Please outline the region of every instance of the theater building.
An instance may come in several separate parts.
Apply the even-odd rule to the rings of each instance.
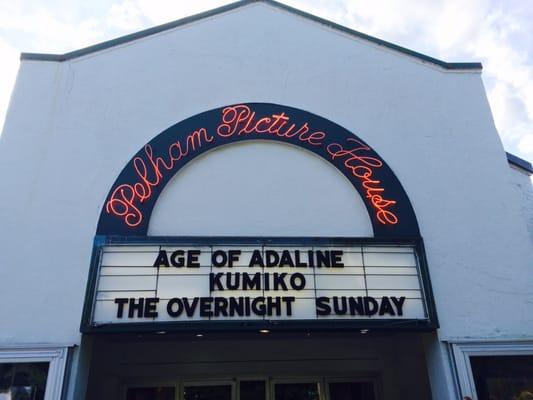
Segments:
[[[526,399],[533,390],[533,194],[530,163],[503,151],[483,88],[480,63],[447,63],[368,36],[270,0],[247,0],[63,55],[24,53],[0,142],[0,285],[0,399],[90,400],[248,400]]]

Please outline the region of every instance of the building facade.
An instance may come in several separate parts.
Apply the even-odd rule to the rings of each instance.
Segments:
[[[526,399],[533,386],[533,317],[532,313],[533,197],[531,164],[504,151],[493,122],[477,63],[446,63],[348,29],[269,0],[245,1],[64,55],[24,54],[0,142],[1,221],[0,274],[0,399],[118,399],[122,400],[255,399]]]

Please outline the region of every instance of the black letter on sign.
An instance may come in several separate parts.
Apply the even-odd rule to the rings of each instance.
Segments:
[[[226,264],[227,260],[227,254],[222,250],[216,250],[212,255],[212,262],[213,266],[218,267],[222,267]],[[220,258],[221,260],[218,259]]]
[[[291,256],[290,252],[287,250],[283,250],[282,253],[279,266],[281,267],[285,266],[294,267],[294,263]]]
[[[135,298],[129,298],[129,303],[128,318],[133,318],[134,316],[134,312],[137,311],[137,316],[142,319],[144,307],[144,298],[139,298],[139,299],[138,303],[135,303]]]
[[[365,314],[364,310],[363,299],[360,295],[356,298],[352,297],[349,297],[348,302],[349,300],[350,315],[363,315]]]
[[[341,250],[333,250],[331,251],[332,267],[344,267],[342,260],[343,251]]]
[[[229,258],[228,256],[229,261],[228,265],[229,267],[233,267],[234,266],[234,262],[238,262],[239,261],[239,257],[241,253],[241,250],[229,250],[228,252]]]
[[[331,267],[330,251],[323,251],[318,250],[316,251],[317,267],[319,267],[319,268],[323,266],[327,267]]]
[[[398,298],[394,297],[391,297],[392,302],[393,302],[397,309],[397,314],[398,316],[402,316],[403,314],[403,305],[406,298],[402,296],[403,297]]]
[[[198,261],[198,257],[200,254],[200,250],[189,250],[187,254],[187,267],[191,268],[192,267],[200,267],[200,265]]]
[[[158,268],[163,266],[165,267],[169,267],[169,262],[167,254],[168,253],[164,250],[160,250],[158,255],[154,263],[153,267],[154,267]]]
[[[252,300],[251,306],[253,313],[260,316],[264,316],[266,312],[265,297],[257,297]]]
[[[184,255],[186,253],[182,250],[175,250],[171,255],[170,260],[171,264],[175,267],[183,267],[184,265]]]
[[[147,318],[155,318],[158,316],[158,312],[156,310],[156,305],[159,301],[159,298],[146,298],[145,303],[144,317]]]
[[[284,280],[287,275],[287,273],[283,273],[279,274],[274,272],[273,277],[273,290],[279,290],[280,286],[282,290],[287,291],[288,289],[286,284]]]
[[[253,255],[252,253],[251,259],[249,265],[251,267],[256,266],[256,265],[261,267],[262,268],[265,266],[263,260],[260,250],[254,250]]]
[[[252,279],[249,274],[245,272],[243,272],[242,277],[242,290],[261,290],[261,275],[259,272],[254,274]]]
[[[200,306],[199,315],[202,317],[209,317],[213,315],[213,313],[211,310],[212,303],[213,299],[212,297],[201,297],[200,300]]]
[[[286,303],[287,315],[288,316],[292,316],[292,304],[295,300],[295,297],[291,296],[287,296],[289,297],[282,297],[282,301]]]
[[[364,297],[365,314],[369,316],[376,314],[378,311],[379,306],[377,301],[372,297]],[[373,305],[372,306],[372,307],[369,306]]]
[[[335,313],[335,314],[342,315],[346,314],[347,310],[347,301],[346,296],[340,296],[342,297],[334,296],[333,299],[333,309]]]
[[[281,298],[279,297],[267,297],[267,308],[266,315],[271,316],[273,315],[274,308],[275,309],[277,317],[281,315]]]
[[[224,288],[220,280],[224,274],[222,273],[210,273],[210,290],[211,292],[217,290],[224,290]]]
[[[114,300],[115,304],[118,304],[117,314],[117,318],[121,318],[123,317],[124,305],[128,302],[128,298],[117,298]]]
[[[228,299],[221,297],[215,297],[214,300],[214,316],[218,316],[220,315],[224,316],[228,316],[227,307],[228,309]]]
[[[229,290],[235,290],[239,289],[240,285],[240,272],[234,273],[228,272],[226,275],[226,288]],[[232,276],[234,277],[233,282],[231,281]]]
[[[188,317],[192,317],[194,314],[196,307],[200,298],[196,297],[194,299],[193,297],[192,303],[189,303],[189,299],[185,298],[183,298],[183,300],[184,308]]]
[[[276,251],[272,250],[266,250],[265,254],[266,256],[266,267],[273,267],[279,264],[279,255]]]
[[[316,299],[316,306],[317,314],[320,315],[329,315],[331,312],[331,308],[329,304],[330,299],[327,297],[319,297],[317,298]]]
[[[290,280],[290,284],[293,290],[301,290],[305,288],[306,282],[304,275],[300,273],[295,273],[291,275]]]
[[[177,317],[181,314],[183,310],[183,306],[181,300],[178,298],[173,298],[168,301],[167,306],[167,312],[169,316],[173,317]],[[177,307],[176,310],[174,310],[174,305],[178,306]]]
[[[383,296],[381,302],[381,304],[379,310],[379,315],[389,314],[392,316],[396,315],[388,297]]]
[[[301,261],[300,258],[300,250],[295,250],[295,266],[300,268],[302,267],[306,267],[308,266],[307,263]]]

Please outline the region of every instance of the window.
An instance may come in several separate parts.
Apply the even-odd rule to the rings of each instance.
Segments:
[[[126,400],[175,400],[175,387],[153,386],[155,387],[136,387],[128,388],[126,394]]]
[[[317,382],[293,383],[286,382],[288,383],[276,383],[274,386],[274,400],[320,400],[319,391],[319,386]]]
[[[184,381],[174,380],[139,383],[137,378],[129,384],[125,383],[121,400],[377,400],[383,397],[376,394],[378,389],[376,377],[336,378],[315,377],[311,378],[300,377],[292,378],[235,377],[231,379],[217,379],[202,381]]]
[[[33,347],[31,348],[0,348],[0,400],[52,400],[60,399],[67,355],[67,347]]]
[[[528,400],[533,399],[533,342],[521,341],[514,342],[480,342],[452,343],[452,350],[456,367],[459,387],[462,399],[469,398],[476,400],[490,399],[495,400]]]
[[[0,364],[0,400],[24,400],[28,399],[35,400],[44,400],[45,391],[49,365],[48,363],[43,362],[41,363],[4,363]]]
[[[328,386],[329,394],[329,400],[375,400],[375,392],[374,383],[370,381],[345,381],[343,382],[329,382]]]
[[[249,381],[240,381],[239,387],[239,391],[240,395],[239,398],[241,400],[266,400],[266,382],[262,380],[251,380]]]
[[[183,391],[183,400],[232,400],[232,385],[215,384],[211,385],[204,385],[185,385]]]
[[[515,399],[533,400],[533,355],[529,356],[479,356],[471,357],[470,361],[478,399],[510,400]]]

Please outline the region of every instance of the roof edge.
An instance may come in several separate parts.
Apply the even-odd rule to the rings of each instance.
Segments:
[[[529,162],[519,157],[508,152],[506,152],[507,159],[508,163],[523,170],[529,174],[533,174],[533,165]]]
[[[371,36],[317,16],[301,10],[292,7],[274,0],[254,0],[264,2],[288,11],[327,26],[331,28],[348,34],[355,37],[366,40],[373,43],[387,48],[436,65],[448,70],[482,70],[482,64],[479,62],[453,62],[449,63],[409,49],[387,41]]]
[[[62,54],[34,53],[22,52],[20,56],[20,60],[31,60],[61,62],[70,60],[149,36],[209,17],[233,10],[249,4],[261,2],[265,3],[311,20],[334,29],[358,38],[366,40],[375,44],[438,66],[446,70],[473,70],[477,71],[482,70],[482,64],[479,62],[446,62],[386,41],[377,38],[352,29],[273,0],[242,0],[213,9],[177,20],[103,42],[70,52]]]
[[[127,43],[190,23],[226,12],[254,2],[263,1],[261,0],[242,0],[187,17],[129,34],[70,52],[62,54],[36,53],[22,52],[20,56],[21,60],[53,61],[60,62],[69,60],[116,46]]]

